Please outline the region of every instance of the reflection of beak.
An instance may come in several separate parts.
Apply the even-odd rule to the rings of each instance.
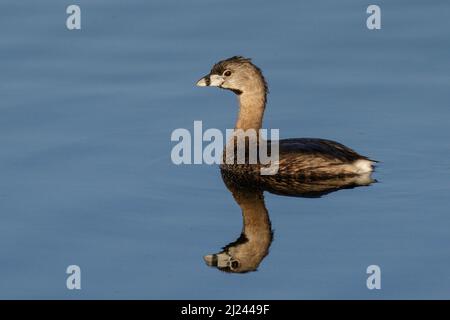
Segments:
[[[212,254],[204,256],[204,259],[207,265],[213,267],[227,267],[230,258],[228,255],[221,253],[219,254]]]
[[[196,84],[196,85],[201,87],[208,86],[220,87],[222,84],[224,80],[222,76],[217,75],[213,74],[209,74],[200,79]]]

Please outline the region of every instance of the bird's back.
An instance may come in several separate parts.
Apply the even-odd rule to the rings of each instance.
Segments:
[[[296,177],[307,180],[326,179],[342,176],[349,176],[372,172],[373,160],[359,154],[353,150],[340,143],[331,140],[311,138],[295,138],[293,139],[285,139],[277,141],[278,147],[278,173],[274,176],[283,176]],[[237,171],[241,170],[259,172],[259,166],[245,165],[228,165],[224,164],[221,169]],[[275,142],[267,141],[268,145],[267,150],[274,150]]]
[[[350,175],[364,173],[371,170],[372,160],[359,154],[353,150],[340,143],[331,140],[311,138],[295,138],[289,139],[279,140],[279,174],[284,175],[299,175],[311,178],[331,177],[345,175]],[[365,165],[368,166],[367,170],[363,170]]]

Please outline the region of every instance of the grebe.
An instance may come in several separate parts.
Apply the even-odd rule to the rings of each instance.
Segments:
[[[296,138],[279,140],[279,159],[277,176],[301,177],[308,180],[323,179],[339,176],[353,176],[372,172],[376,161],[372,160],[337,142],[325,139],[307,138]],[[237,95],[239,103],[239,114],[234,128],[243,130],[252,129],[257,130],[261,129],[268,91],[267,83],[260,69],[252,63],[251,59],[240,56],[235,56],[216,63],[212,68],[209,74],[200,79],[196,85],[201,87],[208,86],[230,90]],[[249,170],[248,167],[222,164],[220,169],[241,170]]]

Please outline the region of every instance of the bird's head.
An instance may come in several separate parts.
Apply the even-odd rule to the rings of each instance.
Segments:
[[[204,87],[206,86],[217,87],[224,89],[230,90],[239,95],[243,93],[259,92],[263,91],[265,95],[268,91],[266,82],[260,69],[252,63],[250,59],[239,56],[235,56],[216,63],[212,68],[209,74],[203,77],[197,82],[197,86]]]

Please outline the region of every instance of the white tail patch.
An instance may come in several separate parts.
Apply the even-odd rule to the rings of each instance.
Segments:
[[[361,160],[356,160],[353,164],[354,169],[357,174],[369,173],[373,171],[373,168],[374,162],[373,162],[369,160],[359,159]]]

